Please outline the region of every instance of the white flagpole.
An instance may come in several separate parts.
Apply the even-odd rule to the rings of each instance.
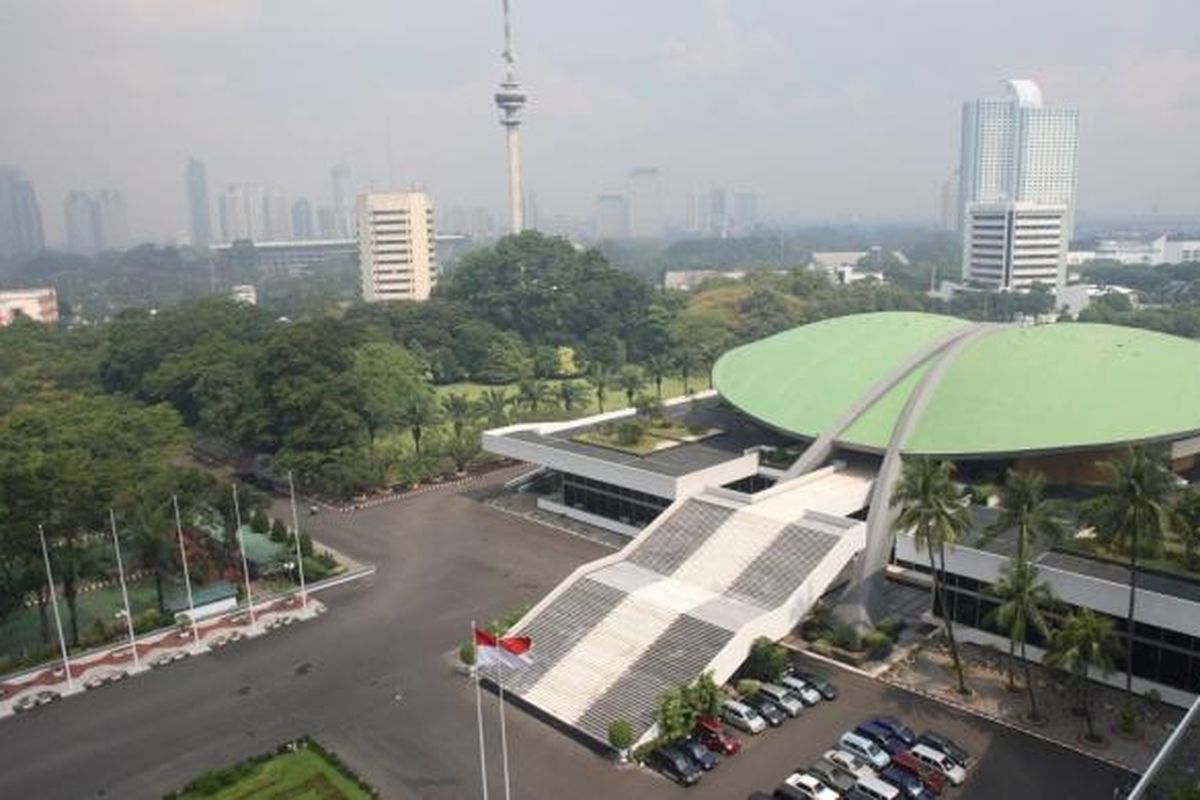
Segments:
[[[43,526],[39,523],[38,530],[44,557],[51,602],[55,620],[65,672],[69,689],[73,690],[74,686],[59,610],[57,604],[56,593]]]
[[[252,626],[255,622],[255,617],[248,569],[248,565],[242,530],[242,520],[240,514],[240,507],[235,480],[232,485],[232,490],[236,528],[236,534],[242,562],[249,617]]]
[[[114,510],[110,507],[110,520],[119,575],[121,589],[134,665],[136,668],[140,663],[136,647],[136,639],[127,590],[126,580],[123,571],[123,563],[121,555]]]
[[[198,627],[194,611],[194,604],[185,545],[183,536],[180,513],[177,495],[173,495],[172,497],[183,568],[189,608],[189,616],[191,621],[193,634],[193,650],[199,647]]]
[[[478,725],[482,794],[483,800],[488,800],[488,788],[486,764],[485,741],[482,708],[482,700],[479,676],[480,668],[478,647],[475,641],[475,622],[471,621],[471,638],[472,648],[475,655],[475,662],[473,666],[475,685]]]
[[[504,677],[505,665],[503,661],[503,653],[497,661],[496,665],[499,676],[498,683],[499,712],[502,744],[502,754],[505,800],[510,800],[510,790],[509,767],[505,715],[504,686]]]
[[[292,471],[288,470],[288,476],[291,511],[293,519],[293,532],[295,539],[298,571],[300,583],[300,591],[302,602],[302,607],[307,608],[307,597],[300,542],[300,532]]]

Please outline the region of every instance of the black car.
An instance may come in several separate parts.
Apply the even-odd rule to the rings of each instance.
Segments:
[[[756,711],[764,718],[771,727],[779,727],[788,717],[787,712],[773,701],[765,696],[760,694],[755,696],[747,701],[747,704]]]
[[[701,770],[676,747],[666,746],[653,751],[649,760],[651,766],[665,776],[684,786],[690,786],[697,782],[702,776]]]
[[[873,722],[889,731],[894,737],[902,741],[909,749],[917,744],[917,736],[915,732],[896,717],[887,715],[883,715],[873,718]]]
[[[814,672],[798,670],[795,675],[809,683],[825,700],[829,701],[837,699],[839,695],[838,688],[827,679],[824,675]]]
[[[971,758],[969,753],[948,737],[931,730],[927,730],[921,733],[918,738],[918,742],[932,747],[942,752],[965,769],[969,767]]]
[[[857,780],[855,776],[828,761],[821,759],[804,770],[818,778],[828,787],[843,794],[856,786]]]
[[[773,800],[772,795],[759,791],[754,791],[749,795],[748,800]]]
[[[694,737],[688,737],[676,743],[676,747],[703,770],[708,771],[716,767],[720,762],[719,756],[707,748],[704,744]]]

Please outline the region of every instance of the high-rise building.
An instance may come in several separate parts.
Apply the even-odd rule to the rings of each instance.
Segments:
[[[972,100],[964,104],[957,215],[963,238],[963,279],[1005,289],[1025,288],[1035,281],[1060,287],[1065,284],[1066,252],[1073,229],[1078,152],[1078,112],[1073,109],[1046,108],[1039,86],[1029,79],[1006,80],[1008,94],[1004,98]],[[999,272],[994,257],[997,220],[1024,227],[1024,232],[1011,229],[1004,231],[999,244],[1005,248]],[[1051,250],[1059,255],[1053,280],[1046,279],[1044,262]],[[1021,257],[1021,240],[1036,241],[1036,256]],[[1053,243],[1045,239],[1052,229],[1061,240]]]
[[[188,160],[186,177],[192,244],[198,247],[205,247],[212,243],[212,227],[207,185],[206,168],[205,163],[193,157]]]
[[[1071,233],[1075,201],[1078,151],[1078,110],[1046,107],[1039,87],[1031,80],[1015,79],[1006,81],[1008,93],[1005,98],[988,98],[969,101],[963,106],[958,210],[962,214],[970,203],[1021,202],[1068,206],[1067,235]]]
[[[98,250],[122,250],[128,247],[129,242],[127,210],[123,194],[117,189],[103,189],[98,192],[96,200],[96,226],[98,234],[97,240]]]
[[[289,205],[286,198],[277,192],[268,192],[263,195],[263,241],[289,241],[292,237],[291,217]]]
[[[993,204],[976,203],[968,206],[967,229],[964,234],[964,262],[969,265],[970,281],[998,290],[1026,290],[1038,284],[1057,292],[1065,284],[1065,270],[1068,240],[1065,235],[1067,206],[1013,201]]]
[[[316,220],[316,227],[319,238],[324,239],[338,239],[334,213],[331,207],[322,206],[317,209]]]
[[[332,208],[334,227],[334,238],[351,238],[354,234],[354,210],[351,205],[349,184],[350,180],[350,169],[346,164],[340,163],[331,168]]]
[[[743,236],[753,231],[758,221],[758,215],[757,198],[755,194],[750,192],[735,192],[733,200],[733,210],[732,225],[733,231],[736,235]]]
[[[628,201],[629,231],[631,236],[641,238],[652,238],[662,236],[665,228],[659,169],[655,167],[638,167],[631,170],[628,181],[627,197]]]
[[[0,165],[0,255],[32,254],[44,250],[44,237],[41,213],[33,186],[14,166]]]
[[[246,199],[243,187],[231,185],[218,197],[218,210],[222,241],[228,243],[238,240],[252,239],[252,234],[249,221],[246,212]]]
[[[66,246],[69,251],[81,255],[95,255],[101,248],[98,206],[90,194],[84,191],[77,190],[69,193],[64,202]]]
[[[360,194],[357,200],[357,224],[363,299],[369,302],[396,300],[427,300],[437,280],[437,269],[433,206],[424,192],[386,194]]]
[[[292,235],[294,240],[303,241],[315,238],[312,209],[309,201],[302,197],[294,201],[291,207]]]
[[[621,194],[602,194],[597,196],[595,204],[595,236],[599,239],[620,239],[629,237],[629,226],[628,207],[625,196]]]
[[[719,187],[713,187],[709,193],[708,226],[707,234],[723,238],[729,235],[730,229],[730,221],[728,211],[726,189]]]

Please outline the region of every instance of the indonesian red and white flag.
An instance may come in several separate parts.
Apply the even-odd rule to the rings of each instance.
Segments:
[[[474,641],[476,652],[476,663],[486,665],[501,665],[509,669],[521,669],[533,662],[531,650],[533,644],[529,636],[498,637],[485,630],[474,628]]]

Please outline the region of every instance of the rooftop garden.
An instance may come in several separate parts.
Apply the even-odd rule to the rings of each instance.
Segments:
[[[687,423],[666,416],[661,401],[647,396],[642,396],[634,403],[637,412],[634,416],[595,427],[572,436],[572,441],[606,448],[638,456],[644,456],[685,443],[696,442],[723,433],[721,429]]]

